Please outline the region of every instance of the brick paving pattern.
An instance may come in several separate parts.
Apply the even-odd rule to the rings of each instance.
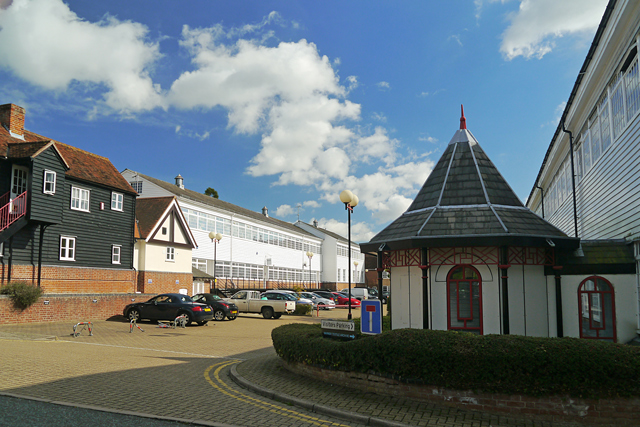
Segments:
[[[74,322],[0,325],[0,393],[107,409],[204,424],[215,423],[243,426],[330,426],[354,426],[362,424],[316,413],[296,406],[263,397],[234,383],[229,376],[230,367],[234,364],[239,375],[253,384],[300,399],[392,422],[418,426],[502,426],[545,427],[568,425],[536,421],[529,418],[514,419],[363,392],[311,380],[292,374],[283,367],[273,350],[270,335],[273,328],[286,323],[319,321],[317,318],[286,316],[279,320],[267,320],[247,314],[233,321],[210,322],[208,326],[171,329],[162,329],[150,322],[139,323],[144,332],[135,329],[130,333],[129,322],[117,321],[93,321],[93,337],[85,330],[76,338],[72,337]],[[337,317],[345,313],[338,310],[321,314],[325,317]]]

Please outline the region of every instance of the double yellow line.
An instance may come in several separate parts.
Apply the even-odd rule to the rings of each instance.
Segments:
[[[208,383],[212,385],[218,391],[226,395],[242,402],[247,403],[270,412],[311,424],[319,426],[325,426],[348,427],[348,426],[315,417],[309,416],[293,410],[277,405],[271,403],[265,400],[257,399],[235,390],[230,387],[220,378],[220,372],[225,368],[231,365],[239,363],[239,359],[221,362],[210,366],[204,371],[204,376]],[[210,376],[213,369],[213,380]]]

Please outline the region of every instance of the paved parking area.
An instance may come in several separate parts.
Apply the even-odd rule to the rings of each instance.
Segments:
[[[351,426],[368,424],[389,425],[496,426],[549,426],[553,424],[524,419],[517,420],[356,391],[299,377],[284,369],[272,347],[270,333],[273,328],[286,323],[303,322],[319,322],[318,318],[286,316],[278,320],[267,320],[251,315],[244,315],[233,321],[211,322],[206,326],[194,326],[182,329],[162,329],[150,321],[139,324],[145,332],[131,328],[125,320],[99,321],[93,322],[93,337],[85,329],[78,338],[72,336],[74,322],[65,322],[11,325],[0,325],[0,395],[0,407],[18,404],[14,397],[36,399],[41,404],[61,403],[91,411],[100,410],[118,414],[140,416],[173,426],[175,422],[202,425],[273,426]],[[286,399],[278,401],[264,397],[236,384],[228,375],[233,367],[238,376],[253,385],[273,390],[285,395],[345,411],[340,417],[320,414],[288,403]],[[322,317],[346,317],[346,309],[320,313]],[[127,420],[113,425],[127,426]],[[28,425],[24,424],[5,424],[0,418],[0,425]],[[355,413],[367,418],[356,418]]]

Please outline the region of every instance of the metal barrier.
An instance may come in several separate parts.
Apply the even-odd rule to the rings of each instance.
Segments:
[[[80,335],[80,333],[86,329],[88,327],[90,337],[91,336],[93,336],[92,331],[92,323],[90,322],[80,322],[73,326],[73,334],[74,338]],[[82,330],[78,330],[78,326],[83,326]]]
[[[134,328],[135,327],[141,331],[141,332],[145,332],[144,331],[137,323],[136,319],[132,319],[130,322],[130,332],[131,334]]]
[[[337,305],[329,306],[327,305],[322,307],[324,307],[329,309],[340,308],[347,308],[350,306],[347,304],[340,305],[336,304]],[[355,309],[359,309],[360,307],[360,305],[351,304],[352,310]],[[316,309],[316,317],[319,317],[320,307],[321,306],[317,306]]]
[[[158,323],[158,327],[161,328],[172,328],[174,329],[178,327],[178,326],[182,328],[186,328],[187,317],[184,314],[177,317],[172,321],[159,320]]]

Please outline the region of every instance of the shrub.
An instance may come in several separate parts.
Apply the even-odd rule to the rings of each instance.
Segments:
[[[10,295],[15,306],[23,310],[27,308],[36,302],[43,292],[42,288],[23,282],[9,282],[7,285],[0,287],[0,294]]]
[[[296,304],[296,306],[295,310],[293,314],[296,315],[301,315],[301,316],[309,314],[312,310],[312,306],[308,304]]]
[[[288,362],[298,362],[338,370],[375,374],[401,380],[460,390],[474,390],[491,393],[522,394],[535,396],[568,394],[575,397],[604,398],[640,396],[640,348],[598,341],[570,338],[544,338],[502,335],[479,336],[463,332],[404,329],[384,332],[374,336],[358,336],[355,340],[343,342],[323,338],[320,326],[293,324],[281,326],[273,330],[272,337],[277,354]]]

